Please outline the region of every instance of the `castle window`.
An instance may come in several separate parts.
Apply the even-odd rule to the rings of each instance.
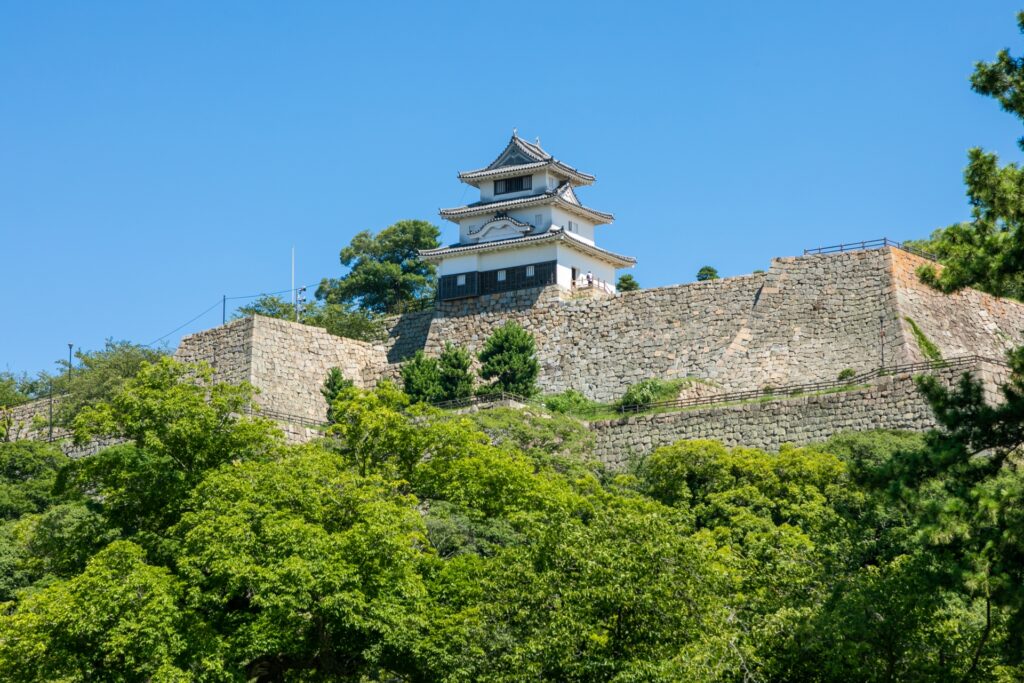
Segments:
[[[522,191],[532,189],[532,176],[527,175],[497,180],[494,183],[494,194],[497,195]]]
[[[498,270],[497,275],[497,281],[502,282],[506,281],[506,270]]]
[[[525,275],[527,278],[531,278],[535,276],[535,265],[527,265],[525,271]]]
[[[461,274],[456,276],[456,285],[460,287],[465,286],[466,282],[466,278],[465,274]]]

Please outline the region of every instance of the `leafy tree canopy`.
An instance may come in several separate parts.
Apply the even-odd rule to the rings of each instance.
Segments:
[[[923,266],[919,272],[922,280],[947,292],[970,286],[995,295],[1024,299],[1024,171],[1016,164],[999,165],[998,155],[975,148],[969,151],[964,177],[972,214],[971,221],[952,225],[936,231],[929,239],[911,244],[936,256],[945,267],[940,270],[932,266]],[[996,99],[1004,110],[1024,120],[1024,59],[1012,57],[1008,50],[1002,50],[994,62],[977,62],[971,80],[972,88],[978,93]],[[1018,15],[1018,24],[1024,33],[1024,11]],[[1018,142],[1024,149],[1024,137]]]
[[[696,281],[706,281],[719,279],[718,271],[714,267],[705,265],[699,269],[696,275]]]
[[[322,328],[334,335],[370,342],[381,340],[385,333],[380,321],[373,313],[357,308],[350,304],[342,304],[313,301],[302,304],[296,319],[294,304],[274,295],[264,295],[247,305],[238,308],[236,317],[257,315],[299,322],[303,324]]]
[[[367,231],[359,232],[340,253],[340,263],[351,270],[341,278],[323,280],[316,292],[317,298],[331,304],[344,304],[357,305],[364,310],[380,314],[399,312],[415,300],[430,296],[434,290],[435,270],[433,266],[419,259],[418,250],[434,248],[439,245],[440,229],[425,221],[403,219],[374,235]]]

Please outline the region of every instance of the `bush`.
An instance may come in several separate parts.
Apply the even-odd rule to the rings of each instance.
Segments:
[[[717,271],[714,267],[706,265],[700,268],[696,276],[697,281],[706,281],[719,279],[719,275]]]
[[[683,384],[683,380],[667,380],[652,378],[640,382],[634,385],[630,386],[618,402],[618,406],[647,406],[654,403],[676,399],[680,389]]]
[[[427,357],[422,351],[417,351],[411,360],[402,365],[401,374],[405,392],[413,402],[423,402],[430,403],[442,400],[443,392],[439,363],[437,359]]]
[[[581,393],[571,388],[566,391],[548,396],[544,398],[544,404],[547,409],[553,412],[564,414],[577,415],[586,415],[591,414],[600,408],[600,404],[589,399]]]
[[[471,396],[473,392],[474,379],[470,369],[472,362],[472,356],[464,349],[446,342],[445,347],[438,360],[442,400],[453,400],[465,398]]]
[[[507,392],[527,397],[536,393],[535,381],[539,373],[539,364],[536,358],[534,337],[515,322],[510,321],[495,330],[485,343],[478,356],[481,363],[480,374],[481,378],[494,381],[484,389],[484,393]]]
[[[333,423],[335,420],[335,414],[333,404],[342,392],[353,387],[353,381],[344,378],[340,369],[336,367],[332,367],[329,371],[324,383],[321,388],[321,392],[328,406],[327,415],[328,422]]]
[[[636,291],[641,289],[640,285],[631,274],[626,273],[620,276],[616,285],[617,291],[622,292]]]
[[[844,368],[838,375],[838,381],[844,381],[852,379],[856,374],[855,370],[851,368]]]

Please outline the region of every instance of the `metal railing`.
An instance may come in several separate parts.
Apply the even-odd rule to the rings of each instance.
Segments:
[[[905,243],[882,237],[877,239],[812,248],[803,250],[804,255],[837,253],[878,249],[893,247],[933,261],[939,261],[937,256],[910,246]]]
[[[463,398],[431,403],[431,406],[442,409],[453,409],[503,401],[513,401],[521,403],[525,403],[529,400],[517,394],[506,392],[498,392],[494,393],[481,394]]]
[[[1005,360],[973,355],[952,358],[947,360],[931,361],[877,368],[844,379],[828,380],[774,387],[767,386],[759,389],[735,391],[715,395],[618,406],[616,410],[620,413],[634,413],[663,408],[679,408],[706,405],[741,402],[766,398],[784,398],[860,385],[884,376],[922,372],[943,369],[966,369],[975,367],[980,363],[985,362],[1005,367],[1009,366]]]

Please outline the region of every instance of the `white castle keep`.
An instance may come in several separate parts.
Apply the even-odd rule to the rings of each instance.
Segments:
[[[459,241],[449,246],[420,252],[422,259],[438,264],[438,298],[443,301],[557,284],[563,290],[592,289],[593,293],[615,294],[615,269],[631,267],[636,263],[634,258],[614,253],[596,246],[595,227],[613,222],[613,215],[581,205],[574,188],[592,184],[596,179],[556,159],[535,143],[526,142],[514,132],[506,147],[492,163],[481,169],[458,173],[459,180],[480,190],[480,200],[463,206],[440,210],[441,217],[459,225]]]

